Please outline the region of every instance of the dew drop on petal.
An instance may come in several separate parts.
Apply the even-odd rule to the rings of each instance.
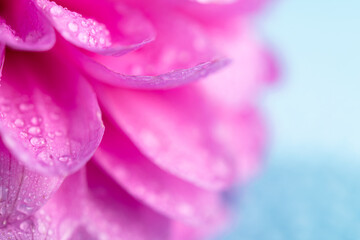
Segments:
[[[31,206],[25,205],[27,204],[20,204],[17,208],[18,211],[25,214],[31,214],[34,208]]]
[[[45,145],[45,139],[40,137],[39,138],[37,137],[33,137],[30,139],[30,143],[35,147],[40,147],[44,145]]]
[[[25,221],[21,223],[19,227],[20,227],[21,230],[25,231],[29,229],[30,225],[28,221]]]
[[[30,121],[33,125],[37,125],[41,122],[41,118],[37,117],[32,117]]]
[[[24,122],[22,119],[16,119],[14,122],[15,126],[19,128],[23,127],[25,123]]]
[[[34,105],[29,103],[23,103],[19,105],[19,107],[20,111],[25,112],[30,110],[34,108]]]
[[[50,13],[55,16],[58,16],[62,14],[62,11],[63,13],[62,7],[58,6],[54,6],[50,9]]]
[[[71,160],[72,159],[68,156],[62,156],[57,159],[62,162],[67,162]]]
[[[75,22],[71,22],[67,24],[69,25],[68,26],[69,30],[73,32],[77,32],[79,28],[77,24]]]
[[[88,34],[82,32],[80,33],[79,33],[78,37],[79,41],[83,43],[87,43],[88,41]]]
[[[28,133],[32,135],[38,135],[41,131],[42,130],[38,127],[34,126],[32,128],[31,126],[28,130]]]

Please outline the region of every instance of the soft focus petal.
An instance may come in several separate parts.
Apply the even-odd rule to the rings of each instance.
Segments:
[[[17,160],[7,149],[0,140],[0,218],[1,228],[6,227],[12,224],[21,223],[26,218],[33,214],[47,201],[54,191],[56,191],[62,181],[62,178],[44,176],[32,171],[20,164]]]
[[[16,234],[28,234],[34,231],[35,240],[56,239],[87,240],[96,240],[100,239],[109,240],[118,240],[122,239],[131,240],[163,240],[168,239],[168,234],[170,221],[149,209],[131,197],[98,168],[92,164],[87,169],[87,180],[83,172],[77,173],[66,179],[58,191],[44,207],[32,218],[27,221],[23,222],[23,227],[16,229]],[[0,228],[0,237],[2,231]]]
[[[91,157],[100,142],[104,129],[101,119],[101,115],[95,95],[85,80],[72,68],[51,53],[29,54],[8,52],[4,69],[0,91],[0,133],[5,144],[14,155],[29,168],[36,169],[46,174],[57,174],[66,175],[82,167]],[[18,66],[22,66],[20,72]]]
[[[77,12],[68,10],[68,9],[51,1],[45,0],[37,0],[37,4],[53,25],[65,39],[77,46],[96,53],[107,55],[114,55],[118,56],[138,48],[154,39],[154,33],[152,27],[144,17],[140,13],[125,6],[119,3],[115,5],[111,4],[106,1],[89,1],[80,4],[73,1],[60,1],[79,11]],[[82,13],[88,17],[84,17],[78,13]]]
[[[241,108],[245,105],[252,104],[257,101],[258,97],[263,91],[268,84],[264,84],[273,78],[274,70],[274,64],[270,57],[265,58],[264,46],[259,42],[249,26],[245,25],[241,25],[240,27],[233,27],[237,33],[231,40],[226,37],[216,37],[216,45],[221,46],[223,52],[231,59],[231,63],[225,68],[207,77],[205,81],[199,82],[203,91],[212,99],[222,105],[231,107],[235,110]]]
[[[203,95],[195,85],[190,86],[179,88],[175,90],[146,92],[142,91],[135,91],[103,87],[98,92],[100,100],[111,116],[146,156],[159,166],[169,172],[203,187],[210,189],[221,189],[232,184],[236,176],[236,162],[241,160],[238,156],[229,154],[225,149],[224,145],[219,142],[216,130],[217,125],[231,125],[235,122],[221,121],[221,108]],[[243,142],[236,141],[240,146]],[[225,134],[236,134],[231,132]]]
[[[110,124],[107,123],[107,129],[101,146],[95,154],[95,158],[98,164],[104,168],[108,173],[111,176],[132,195],[149,206],[174,219],[197,225],[208,226],[213,224],[219,220],[224,214],[224,209],[222,208],[218,193],[203,190],[172,175],[160,169],[143,155],[139,151],[125,135]]]
[[[42,51],[49,50],[55,44],[55,33],[52,27],[44,16],[39,11],[33,2],[34,1],[22,0],[12,0],[10,1],[5,1],[2,11],[0,13],[0,42],[4,43],[10,47],[20,50],[37,51]]]

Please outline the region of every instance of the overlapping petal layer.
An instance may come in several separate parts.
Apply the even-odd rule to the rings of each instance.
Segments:
[[[8,46],[18,50],[35,51],[43,51],[51,49],[55,43],[55,32],[51,25],[36,7],[33,1],[23,0],[15,0],[13,1],[5,1],[2,11],[0,13],[0,42],[4,43]]]
[[[141,150],[148,157],[160,167],[173,174],[202,187],[209,189],[222,189],[232,184],[236,177],[236,170],[237,161],[241,161],[237,155],[231,155],[225,150],[226,146],[219,142],[216,130],[218,125],[236,124],[236,122],[229,122],[219,118],[219,113],[222,109],[210,100],[204,97],[200,90],[193,86],[179,88],[175,90],[147,92],[103,87],[98,91],[98,95],[106,110],[117,123]]]
[[[47,239],[92,240],[120,239],[133,240],[196,240],[204,238],[213,231],[218,231],[228,218],[222,194],[240,179],[241,184],[258,170],[264,146],[265,133],[261,119],[256,107],[256,100],[266,84],[272,82],[277,73],[272,56],[266,51],[253,34],[249,20],[265,0],[121,0],[76,0],[24,0],[0,1],[0,239],[26,239],[43,240]],[[97,149],[103,136],[104,129],[97,97],[103,107],[106,117],[107,132],[93,160],[85,166]],[[37,51],[52,49],[45,53],[25,53],[18,50]],[[66,177],[83,167],[77,174]],[[58,32],[56,45],[54,29]],[[64,184],[55,192],[65,177]]]
[[[5,64],[0,91],[0,134],[5,144],[9,149],[21,162],[29,167],[48,174],[66,175],[75,171],[84,165],[91,157],[100,142],[104,129],[101,119],[101,113],[97,103],[96,97],[89,85],[77,72],[61,60],[57,59],[52,53],[30,54],[21,54],[14,52],[9,52]],[[21,66],[21,72],[17,69]],[[47,66],[45,70],[42,66]]]
[[[0,229],[9,225],[14,224],[18,226],[27,218],[34,214],[50,197],[58,188],[64,178],[58,177],[52,177],[44,176],[36,172],[30,170],[26,167],[20,164],[16,158],[11,154],[0,140],[0,224],[1,222]]]
[[[81,240],[104,239],[115,240],[119,239],[138,240],[147,240],[170,239],[170,220],[154,212],[135,200],[113,182],[112,179],[94,165],[90,164],[87,168],[87,176],[84,175],[85,170],[67,178],[59,190],[43,208],[35,214],[35,216],[23,222],[21,226],[13,229],[7,232],[0,229],[0,235],[7,236],[9,233],[16,237],[23,236],[35,236],[34,239],[44,240],[47,239],[76,239]]]
[[[171,218],[197,225],[209,226],[218,221],[223,217],[224,209],[221,205],[221,200],[217,192],[206,191],[182,180],[161,169],[150,161],[143,155],[136,148],[125,135],[109,123],[106,123],[109,129],[106,133],[101,146],[95,155],[98,164],[104,168],[119,184],[137,199]]]
[[[87,8],[79,7],[79,4],[69,1],[60,1],[72,8],[79,9],[79,11],[72,11],[51,1],[45,0],[37,0],[37,4],[42,11],[61,35],[67,40],[77,46],[96,53],[107,55],[114,55],[118,56],[136,49],[153,40],[155,34],[153,28],[141,14],[135,10],[131,9],[120,3],[112,4],[106,1],[86,1]],[[84,13],[88,17],[85,17],[80,13]]]

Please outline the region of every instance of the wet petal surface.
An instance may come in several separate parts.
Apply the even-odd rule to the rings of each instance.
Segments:
[[[119,184],[137,199],[164,214],[174,219],[196,225],[208,226],[219,220],[225,211],[223,209],[217,192],[212,192],[201,189],[176,177],[161,169],[144,156],[139,151],[123,133],[111,124],[107,122],[108,130],[105,134],[103,142],[95,155],[96,162],[106,170],[108,174],[114,178]]]
[[[154,33],[152,27],[140,13],[128,8],[120,3],[110,3],[106,1],[92,1],[86,2],[87,8],[70,1],[59,1],[62,3],[71,7],[80,12],[70,10],[54,2],[46,0],[37,0],[36,3],[53,25],[66,40],[81,48],[97,53],[107,55],[114,55],[119,56],[138,48],[154,39]],[[89,17],[83,17],[82,12]]]
[[[53,53],[29,54],[29,55],[10,52],[7,56],[4,69],[0,91],[0,133],[6,146],[21,162],[30,168],[49,174],[66,175],[75,171],[84,165],[91,157],[100,142],[104,129],[101,119],[101,113],[94,93],[85,80],[73,69],[65,63],[59,60]],[[18,65],[22,65],[22,71],[18,71]],[[47,69],[42,68],[47,65]]]
[[[216,126],[220,124],[232,124],[232,122],[222,122],[221,113],[222,109],[209,99],[204,97],[198,89],[194,85],[173,90],[148,92],[144,91],[134,91],[104,87],[98,91],[100,99],[108,113],[133,141],[139,149],[157,165],[175,175],[192,182],[199,186],[211,189],[221,189],[230,185],[236,177],[236,166],[239,156],[229,154],[225,149],[223,143],[218,141]],[[232,134],[232,132],[225,132],[225,134]]]
[[[11,154],[0,140],[0,229],[12,225],[18,225],[30,216],[34,214],[37,210],[45,204],[50,197],[58,188],[62,182],[62,178],[44,176],[32,171],[20,164],[18,160]]]

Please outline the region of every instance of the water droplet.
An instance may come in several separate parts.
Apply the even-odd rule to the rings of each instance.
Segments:
[[[46,231],[46,227],[43,223],[39,223],[38,230],[40,233],[45,233]]]
[[[28,221],[25,221],[21,223],[19,227],[20,227],[21,230],[25,231],[29,229],[30,225]]]
[[[100,37],[99,42],[101,45],[104,45],[105,41],[106,40],[102,37]]]
[[[33,125],[37,125],[43,120],[41,118],[37,117],[32,117],[30,121]]]
[[[17,208],[18,211],[25,214],[31,214],[33,212],[34,208],[34,207],[24,204],[20,204]]]
[[[62,156],[57,159],[62,162],[67,162],[71,160],[72,159],[68,156]]]
[[[64,134],[60,131],[55,131],[55,136],[62,136]]]
[[[42,130],[38,127],[34,126],[32,128],[31,126],[28,130],[28,133],[32,135],[38,135],[41,131]]]
[[[54,6],[50,9],[50,13],[55,16],[57,16],[61,15],[63,10],[62,11],[62,7],[58,6]]]
[[[73,32],[77,32],[79,28],[77,24],[75,22],[71,22],[67,24],[69,25],[68,26],[69,30]]]
[[[40,137],[33,137],[30,139],[30,143],[34,146],[36,147],[40,147],[44,145],[45,145],[45,139]]]
[[[83,43],[87,43],[88,41],[88,34],[86,33],[80,32],[82,33],[79,33],[78,37],[79,41]]]
[[[24,122],[22,119],[16,119],[14,122],[15,126],[20,128],[24,126],[25,123]]]
[[[20,111],[25,112],[30,110],[34,108],[34,105],[29,103],[23,103],[19,105],[19,107]]]
[[[28,134],[24,132],[20,132],[20,136],[23,138],[27,138]]]

